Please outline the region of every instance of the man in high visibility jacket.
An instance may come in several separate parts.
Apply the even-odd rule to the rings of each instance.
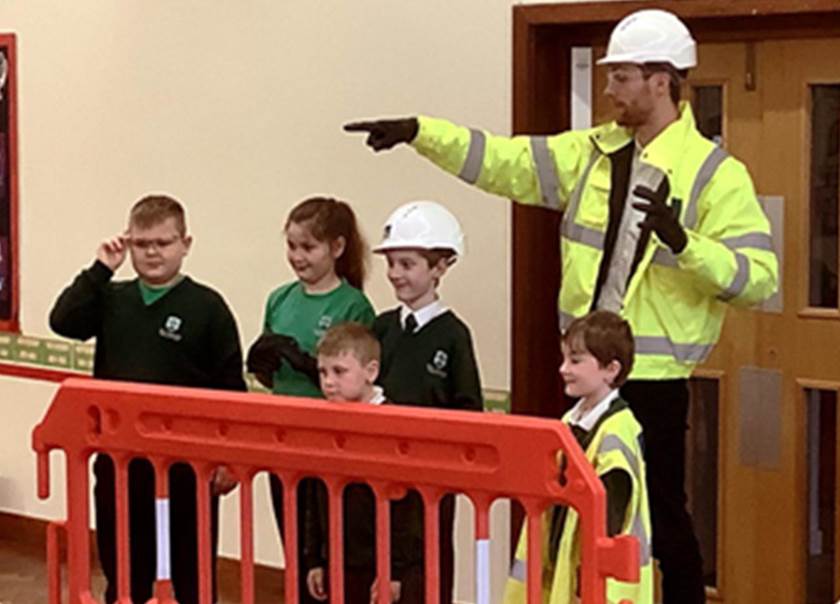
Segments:
[[[367,144],[377,151],[405,142],[444,169],[489,192],[529,204],[538,204],[562,210],[562,283],[559,295],[559,321],[561,328],[594,308],[616,311],[629,321],[635,335],[636,356],[633,372],[621,392],[644,429],[653,529],[653,549],[663,574],[664,604],[693,604],[705,601],[700,552],[687,511],[684,483],[685,435],[688,404],[687,380],[696,364],[705,359],[718,339],[727,304],[750,306],[770,297],[777,287],[778,269],[767,220],[757,200],[746,166],[697,132],[690,105],[679,101],[679,87],[689,68],[696,66],[696,44],[686,26],[673,14],[659,10],[641,10],[625,17],[613,30],[605,57],[598,62],[609,68],[605,92],[619,113],[616,121],[595,128],[549,136],[500,137],[428,117],[362,122],[345,125],[345,130],[368,132]]]

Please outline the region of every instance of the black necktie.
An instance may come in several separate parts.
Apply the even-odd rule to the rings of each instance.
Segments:
[[[404,322],[404,332],[410,334],[414,332],[417,327],[417,320],[413,314],[408,314]]]

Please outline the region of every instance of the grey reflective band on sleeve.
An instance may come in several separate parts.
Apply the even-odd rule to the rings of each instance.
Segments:
[[[526,575],[527,567],[525,561],[517,558],[514,558],[510,571],[509,576],[514,579],[524,583],[526,580]]]
[[[702,362],[709,355],[715,344],[684,344],[676,343],[664,336],[637,336],[634,338],[635,346],[635,353],[640,354],[661,355],[670,356],[681,362],[692,363]]]
[[[684,224],[687,228],[692,229],[696,226],[697,221],[698,201],[700,196],[705,188],[711,180],[718,168],[729,156],[727,152],[721,148],[716,146],[705,159],[698,172],[693,183],[688,205],[686,209]]]
[[[728,287],[717,298],[724,301],[730,300],[741,294],[749,281],[750,269],[749,261],[747,257],[741,253],[735,252],[735,256],[737,268],[734,278]]]
[[[479,178],[483,162],[486,143],[486,138],[483,131],[471,128],[470,133],[471,135],[468,153],[458,177],[470,184],[475,184]]]
[[[748,233],[738,236],[731,237],[720,240],[724,245],[731,249],[753,248],[768,251],[773,251],[773,244],[771,235],[766,233],[755,232],[753,233]]]
[[[558,193],[559,181],[555,165],[550,151],[547,144],[547,136],[531,136],[530,140],[532,155],[537,172],[540,188],[542,202],[549,207],[559,210],[560,204]]]
[[[655,264],[674,268],[678,267],[678,262],[676,257],[669,249],[660,246],[656,250],[651,262]]]
[[[732,250],[748,248],[774,252],[772,236],[766,233],[755,232],[727,238],[720,240],[721,243]],[[678,261],[675,255],[668,249],[664,247],[658,247],[652,259],[653,264],[674,268],[678,268]]]

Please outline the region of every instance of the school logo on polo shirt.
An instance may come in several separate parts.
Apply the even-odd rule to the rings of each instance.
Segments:
[[[182,339],[182,335],[180,331],[183,321],[179,316],[171,315],[166,318],[163,326],[159,330],[159,335],[164,338],[178,342]]]
[[[323,336],[328,329],[332,326],[333,317],[329,315],[322,315],[318,321],[316,329],[314,331],[315,335],[319,338]]]
[[[427,363],[427,371],[431,374],[442,378],[446,378],[448,374],[445,370],[448,363],[448,354],[443,350],[438,349],[435,353],[430,363]]]

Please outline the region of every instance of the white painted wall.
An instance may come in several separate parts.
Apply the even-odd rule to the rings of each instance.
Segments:
[[[383,220],[396,205],[411,199],[430,198],[445,202],[460,218],[467,234],[468,254],[445,279],[441,293],[473,329],[485,388],[509,389],[509,203],[474,191],[404,149],[374,157],[357,137],[343,135],[340,124],[355,118],[426,113],[504,133],[510,132],[512,0],[392,0],[279,2],[274,0],[75,0],[7,0],[0,4],[0,30],[18,35],[22,328],[27,335],[49,335],[46,316],[58,292],[91,258],[99,240],[123,229],[127,209],[143,192],[168,190],[186,204],[195,241],[187,271],[222,291],[238,316],[244,346],[257,335],[266,293],[293,277],[284,260],[281,226],[289,208],[309,194],[326,193],[350,200],[371,242],[376,240]],[[0,510],[46,518],[63,517],[61,472],[54,472],[54,497],[44,504],[35,498],[35,459],[30,450],[30,432],[48,405],[55,386],[0,377],[3,420],[0,425]],[[264,489],[258,489],[258,560],[279,563],[277,543]],[[463,513],[459,528],[459,599],[472,598],[469,576],[471,525]],[[497,587],[504,580],[507,544],[506,510],[498,510],[495,523],[494,575]],[[394,304],[378,258],[367,291],[379,310]],[[225,503],[223,552],[236,554],[236,506],[232,498]]]

